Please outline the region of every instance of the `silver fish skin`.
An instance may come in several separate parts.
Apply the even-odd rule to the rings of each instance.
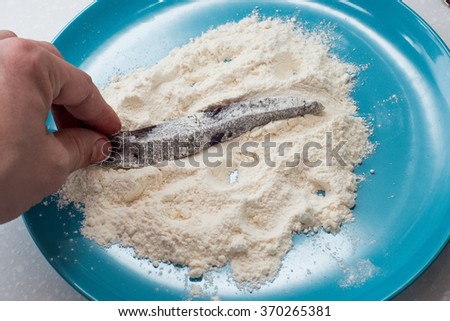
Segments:
[[[110,137],[112,148],[110,156],[99,165],[102,167],[131,169],[157,165],[164,162],[184,158],[198,153],[214,145],[231,140],[257,127],[262,126],[274,121],[303,116],[307,114],[317,115],[326,108],[319,102],[306,100],[296,96],[284,96],[282,97],[269,97],[261,99],[233,102],[227,105],[217,106],[204,112],[163,122],[154,126],[131,131],[124,131]]]

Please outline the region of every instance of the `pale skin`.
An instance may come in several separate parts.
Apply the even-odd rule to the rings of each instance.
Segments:
[[[1,152],[0,165],[0,224],[13,220],[47,196],[56,192],[66,180],[69,174],[81,168],[100,162],[108,156],[110,146],[106,137],[119,131],[121,127],[120,120],[113,110],[105,101],[88,75],[65,61],[57,49],[51,43],[20,39],[11,31],[0,31],[0,148]],[[49,133],[45,125],[48,112],[52,110],[58,129],[58,133]]]

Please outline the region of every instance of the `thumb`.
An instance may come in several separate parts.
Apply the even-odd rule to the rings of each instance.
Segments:
[[[68,167],[64,168],[70,172],[75,171],[79,169],[102,161],[108,157],[110,153],[111,145],[106,136],[92,130],[81,128],[66,128],[68,129],[63,129],[53,134],[56,139],[60,144],[63,150],[63,158],[64,156],[63,165]]]

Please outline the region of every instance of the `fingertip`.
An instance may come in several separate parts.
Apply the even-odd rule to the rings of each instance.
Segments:
[[[103,112],[104,119],[107,120],[101,125],[103,126],[98,126],[101,123],[100,120],[96,120],[97,124],[96,128],[101,131],[105,134],[109,136],[116,134],[121,130],[122,126],[121,121],[118,115],[114,109],[105,99],[102,95],[99,89],[93,84],[95,89],[94,91],[99,100],[101,101],[105,108],[102,108]]]
[[[112,148],[111,142],[105,137],[103,137],[96,141],[94,145],[94,152],[92,153],[91,164],[97,164],[103,161],[108,158],[111,152]]]
[[[116,115],[113,126],[112,127],[113,129],[111,134],[109,135],[114,135],[120,132],[122,128],[121,120],[120,119],[117,115],[116,113]]]
[[[101,118],[104,120],[96,119],[95,122],[90,122],[89,124],[106,135],[111,136],[120,132],[122,126],[121,121],[115,110],[104,100],[99,91],[98,96],[104,103],[104,108],[102,108],[103,114]]]
[[[51,134],[48,136],[57,139],[49,147],[52,153],[55,153],[53,158],[57,167],[64,173],[70,173],[93,164],[101,162],[109,156],[111,149],[110,143],[106,136],[98,132],[83,128],[67,128]]]

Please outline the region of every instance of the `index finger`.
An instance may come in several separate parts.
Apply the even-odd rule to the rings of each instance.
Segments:
[[[50,68],[49,72],[53,90],[53,105],[62,105],[68,112],[81,121],[88,127],[103,133],[107,135],[111,135],[118,132],[121,127],[120,119],[111,107],[106,102],[88,74],[70,64],[61,58],[53,56],[51,60]]]

